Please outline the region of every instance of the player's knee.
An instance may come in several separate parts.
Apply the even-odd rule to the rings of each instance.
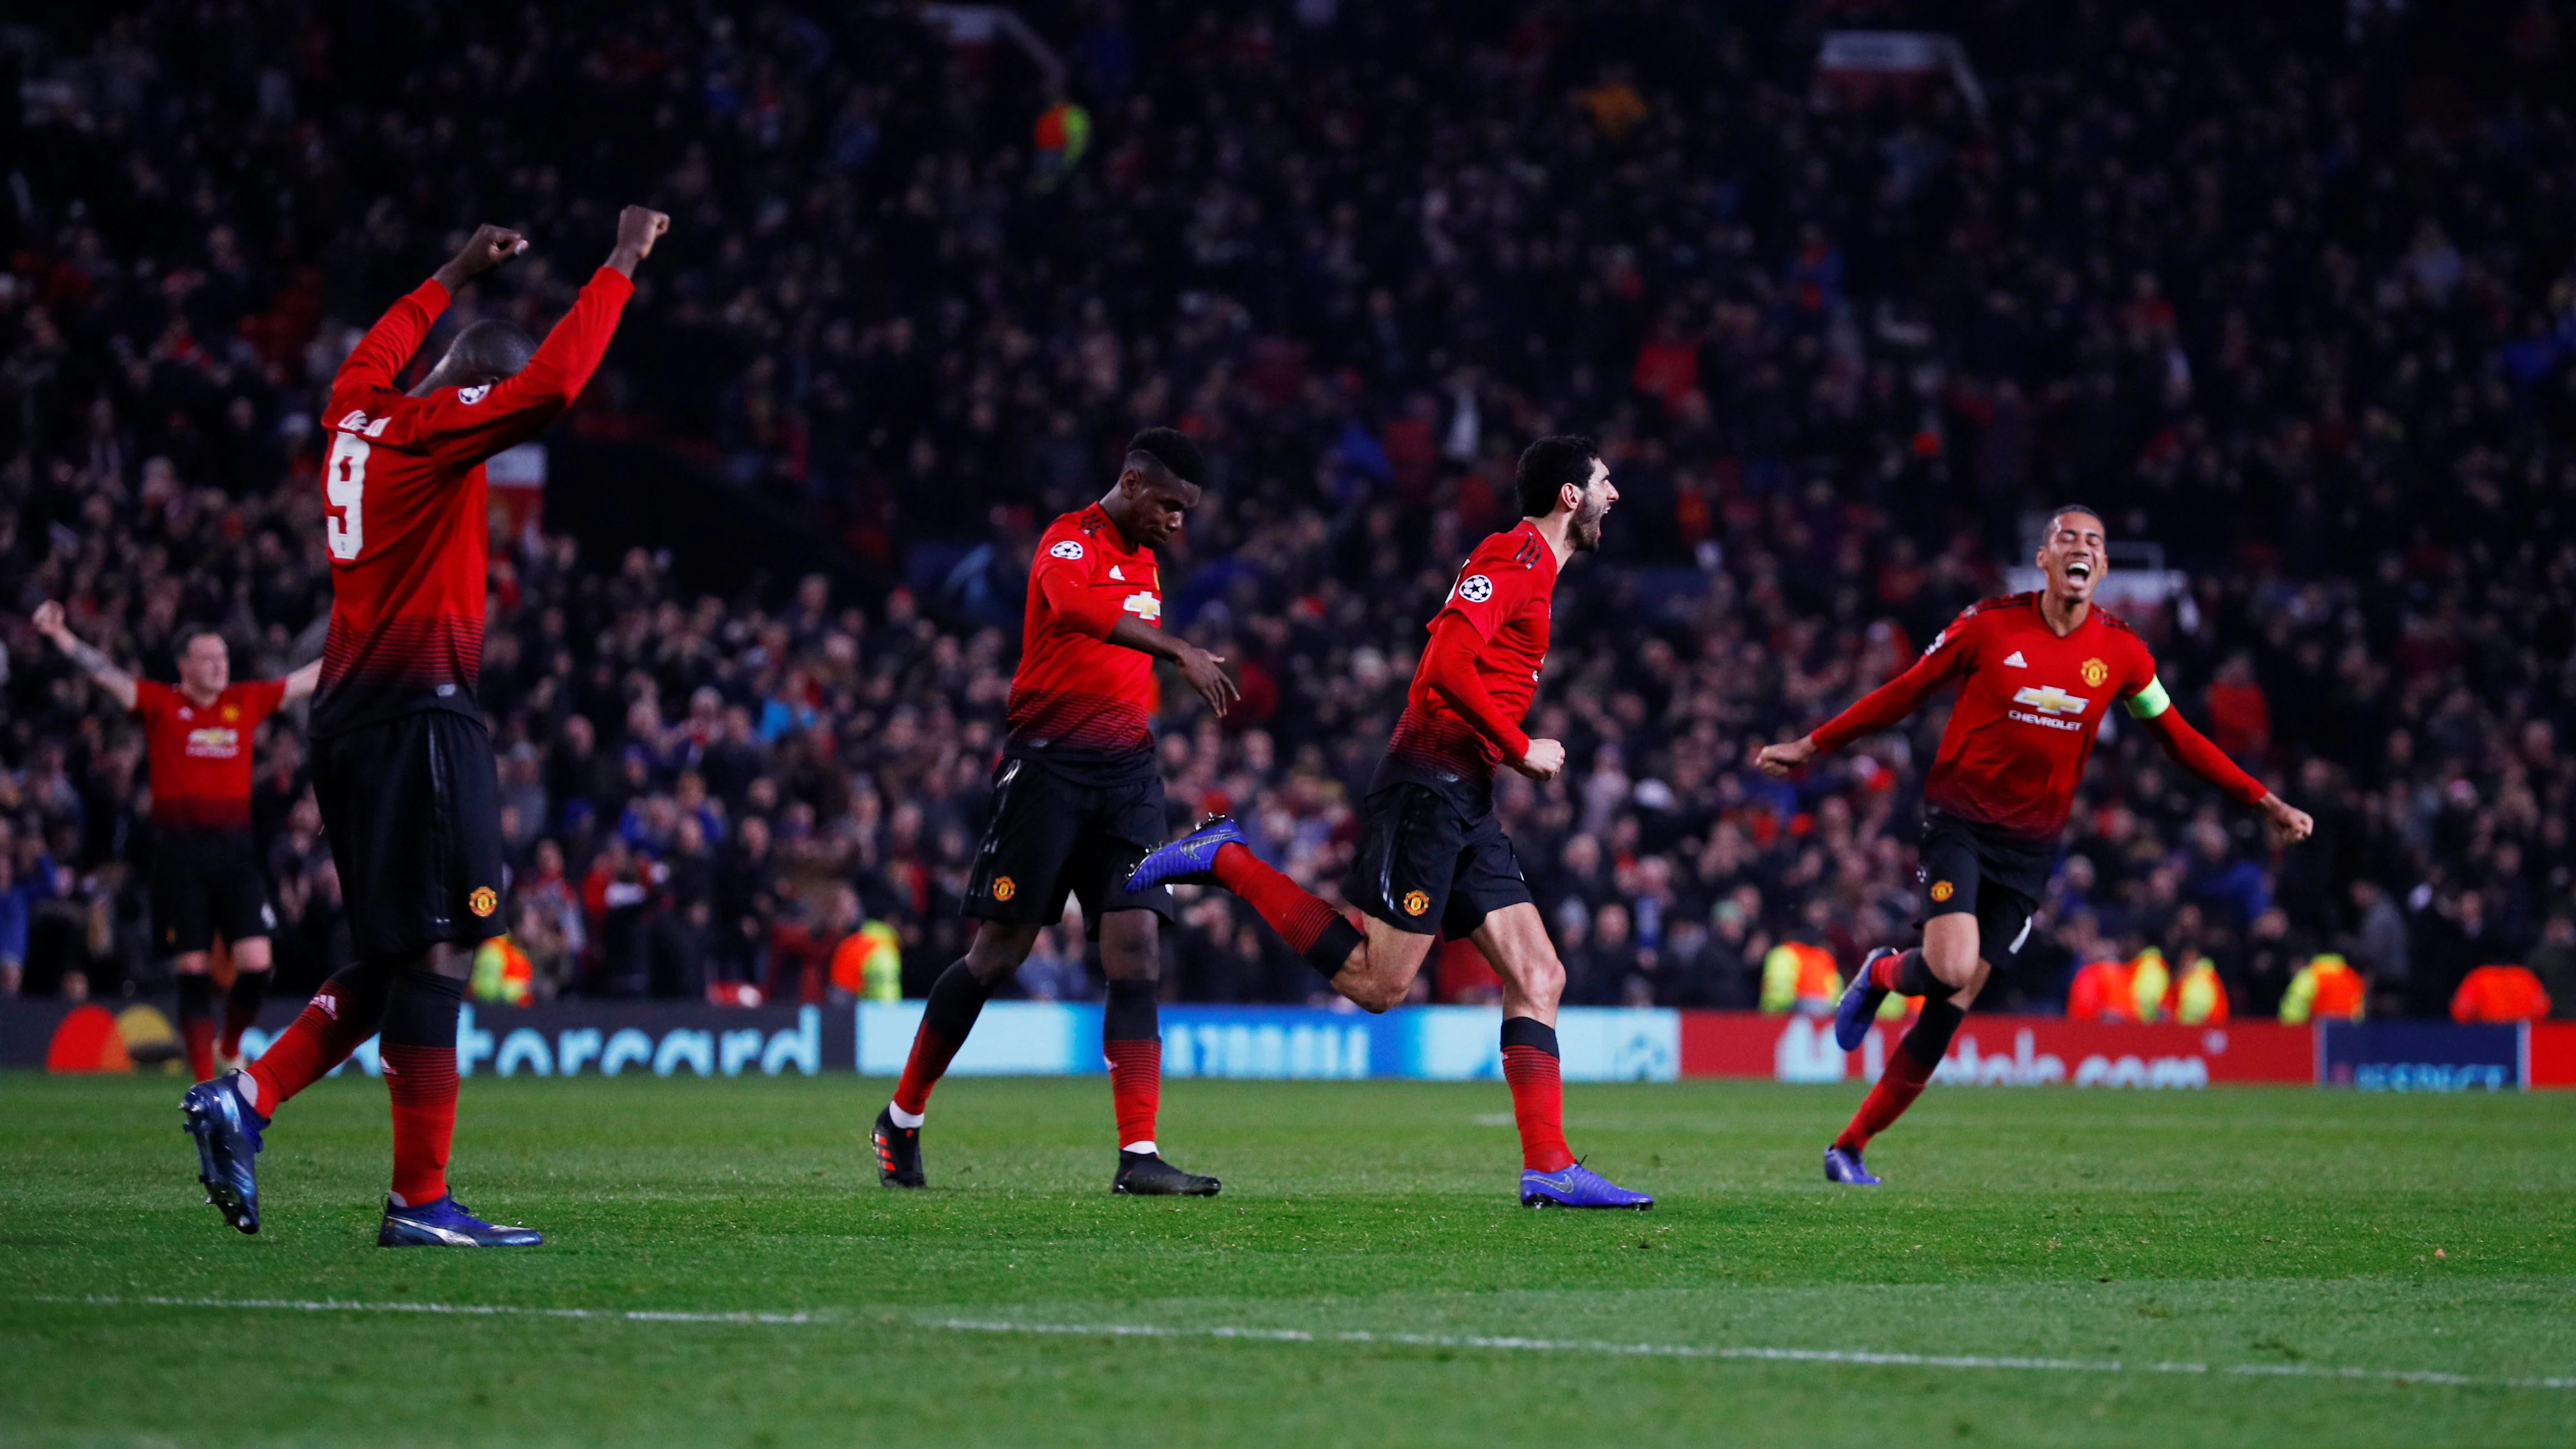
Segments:
[[[1409,981],[1391,974],[1376,974],[1368,972],[1364,965],[1357,975],[1344,986],[1343,994],[1357,1006],[1372,1014],[1381,1014],[1402,1003],[1407,993]]]

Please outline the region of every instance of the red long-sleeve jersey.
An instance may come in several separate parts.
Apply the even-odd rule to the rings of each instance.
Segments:
[[[1131,543],[1105,509],[1096,504],[1058,517],[1042,535],[1035,554],[1026,597],[1022,652],[1007,705],[1007,750],[1046,752],[1055,757],[1128,755],[1152,747],[1150,720],[1156,699],[1151,656],[1107,641],[1119,618],[1130,615],[1159,629],[1162,609],[1157,561],[1150,549]]]
[[[2132,629],[2096,605],[2072,633],[2059,638],[2042,617],[2037,592],[1983,600],[1964,611],[1909,669],[1812,732],[1818,748],[1829,751],[1902,720],[1945,683],[1961,680],[1960,693],[1924,788],[1929,805],[2031,840],[2054,838],[2063,828],[2103,718],[2116,697],[2178,762],[2247,805],[2269,793],[2171,709],[2148,646]]]
[[[322,475],[335,597],[310,724],[321,737],[430,708],[475,714],[485,611],[487,536],[485,459],[531,437],[569,405],[600,362],[633,285],[622,272],[602,266],[520,372],[496,384],[408,396],[395,377],[450,302],[446,288],[434,278],[395,304],[354,350],[333,381],[325,420],[333,441]]]
[[[1489,536],[1471,552],[1443,606],[1427,626],[1431,634],[1388,748],[1386,764],[1408,778],[1489,783],[1497,766],[1526,754],[1530,741],[1519,725],[1532,703],[1550,639],[1552,593],[1559,571],[1555,551],[1526,519],[1515,528]]]

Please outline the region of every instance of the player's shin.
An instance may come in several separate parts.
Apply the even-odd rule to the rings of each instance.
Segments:
[[[249,1105],[264,1118],[273,1115],[284,1102],[338,1066],[368,1037],[376,1035],[385,1016],[392,972],[385,960],[354,962],[328,979],[286,1031],[235,1080],[246,1083],[246,1095],[256,1093]]]
[[[458,1091],[456,1047],[458,1019],[466,983],[422,968],[399,972],[385,1013],[381,1057],[392,1109],[394,1158],[391,1192],[396,1205],[419,1206],[444,1197]]]
[[[1941,1062],[1965,1012],[1943,996],[1928,996],[1915,1024],[1904,1034],[1880,1077],[1834,1145],[1853,1152],[1865,1148],[1870,1139],[1894,1123],[1918,1097]]]
[[[1161,1055],[1156,984],[1149,980],[1110,980],[1103,1015],[1103,1052],[1109,1064],[1120,1150],[1149,1155],[1158,1152],[1155,1136],[1159,1102]]]
[[[213,1077],[217,1026],[213,1005],[213,982],[207,972],[181,972],[177,978],[177,1010],[179,1031],[191,1081],[203,1081]]]
[[[930,1092],[968,1036],[990,992],[962,958],[948,966],[936,980],[926,1001],[923,1017],[892,1101],[891,1114],[897,1127],[920,1127]]]
[[[1503,1021],[1501,1029],[1502,1069],[1513,1098],[1514,1116],[1521,1140],[1525,1169],[1554,1173],[1576,1162],[1563,1136],[1561,1071],[1557,1035],[1552,1027],[1527,1016],[1510,1016]]]
[[[1337,974],[1366,939],[1336,908],[1264,862],[1242,845],[1230,844],[1218,850],[1213,867],[1219,883],[1250,905],[1261,918],[1328,980]]]

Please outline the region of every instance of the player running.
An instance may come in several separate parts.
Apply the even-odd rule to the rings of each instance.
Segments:
[[[205,1081],[238,1054],[240,1035],[256,1016],[270,979],[275,916],[250,828],[254,733],[264,718],[311,695],[321,666],[317,660],[279,679],[233,685],[227,642],[214,630],[184,631],[177,656],[179,685],[138,679],[69,631],[62,604],[49,600],[37,607],[32,624],[145,726],[154,835],[150,889],[154,942],[173,958],[178,994],[178,1024],[192,1080]],[[235,969],[219,1034],[213,1002],[212,948],[217,935],[227,944]]]
[[[2108,564],[2102,521],[2091,508],[2069,505],[2055,512],[2036,560],[2047,579],[2042,591],[1983,600],[1964,611],[1909,669],[1801,739],[1760,749],[1755,763],[1780,778],[1833,749],[1897,723],[1954,678],[1962,687],[1927,779],[1918,878],[1924,894],[1921,948],[1872,952],[1838,1004],[1835,1038],[1844,1051],[1858,1049],[1887,992],[1924,997],[1924,1007],[1852,1120],[1825,1154],[1825,1176],[1838,1184],[1877,1185],[1861,1158],[1866,1144],[1903,1114],[1937,1069],[1965,1012],[1995,970],[2011,970],[2020,960],[2086,762],[2114,697],[2174,759],[2239,802],[2261,808],[2272,831],[2285,842],[2306,839],[2314,822],[2239,768],[2173,709],[2145,642],[2123,622],[2090,603]]]
[[[400,301],[369,331],[334,378],[324,422],[333,437],[322,480],[335,595],[310,725],[315,792],[346,898],[357,960],[333,976],[263,1056],[247,1069],[190,1089],[182,1106],[211,1198],[234,1228],[254,1234],[260,1221],[254,1166],[263,1130],[281,1105],[377,1034],[392,1107],[394,1167],[379,1246],[536,1245],[539,1233],[480,1221],[450,1195],[446,1177],[457,1093],[456,1022],[475,944],[500,933],[501,845],[495,763],[477,702],[487,577],[486,459],[533,436],[572,402],[600,362],[633,286],[633,272],[669,225],[666,215],[630,206],[618,218],[616,246],[540,347],[507,321],[467,325],[428,375],[406,394],[395,379],[462,284],[526,250],[519,233],[487,224],[429,281]]]
[[[1128,874],[1165,836],[1164,791],[1149,721],[1154,697],[1153,660],[1169,659],[1219,715],[1238,696],[1218,657],[1161,630],[1162,599],[1154,548],[1172,539],[1200,497],[1204,466],[1197,444],[1177,430],[1157,427],[1133,437],[1116,483],[1096,504],[1054,520],[1039,541],[1027,590],[1022,654],[1007,703],[1007,738],[995,773],[991,822],[980,847],[963,911],[978,922],[968,953],[936,978],[897,1090],[871,1128],[882,1184],[891,1187],[924,1187],[920,1134],[929,1094],[965,1041],[989,994],[1018,970],[1042,930],[1061,919],[1069,895],[1078,899],[1108,976],[1102,1042],[1109,1067],[1120,1151],[1111,1191],[1124,1194],[1213,1196],[1220,1180],[1183,1171],[1163,1161],[1155,1138],[1160,1086],[1158,922],[1172,919],[1168,888],[1127,884]]]
[[[1501,1057],[1522,1142],[1521,1202],[1529,1206],[1650,1209],[1652,1197],[1621,1188],[1582,1166],[1565,1144],[1556,1018],[1566,976],[1493,809],[1493,771],[1504,766],[1540,782],[1555,777],[1567,759],[1560,741],[1530,738],[1521,730],[1549,644],[1552,593],[1561,568],[1573,554],[1598,548],[1603,517],[1620,496],[1591,438],[1541,438],[1523,453],[1517,474],[1524,519],[1476,546],[1434,619],[1405,707],[1364,802],[1361,838],[1342,891],[1367,914],[1365,936],[1329,904],[1257,858],[1234,823],[1221,817],[1147,857],[1127,885],[1133,891],[1179,882],[1216,883],[1239,895],[1348,999],[1375,1013],[1402,1002],[1438,936],[1473,939],[1504,983]]]

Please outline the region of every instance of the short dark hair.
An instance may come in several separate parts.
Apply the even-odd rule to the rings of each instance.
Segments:
[[[205,625],[182,626],[176,633],[173,648],[174,656],[184,656],[199,637],[212,637],[224,646],[229,656],[230,642],[218,627],[209,624]]]
[[[461,370],[476,376],[510,377],[523,369],[532,357],[537,345],[527,332],[510,321],[494,318],[473,322],[460,331],[449,351]]]
[[[2097,522],[2104,522],[2107,530],[2107,521],[2101,511],[2087,504],[2075,502],[2069,502],[2055,506],[2048,515],[2048,522],[2053,523],[2061,516],[2071,513],[2079,513],[2096,518]]]
[[[1207,472],[1200,448],[1188,435],[1170,427],[1152,427],[1137,433],[1128,444],[1126,459],[1129,466],[1135,466],[1140,458],[1152,460],[1182,482],[1200,484]]]
[[[1589,484],[1592,463],[1600,456],[1597,444],[1591,437],[1575,435],[1558,435],[1537,439],[1522,454],[1518,464],[1517,487],[1523,517],[1544,517],[1557,508],[1562,487],[1570,485],[1580,490]]]

